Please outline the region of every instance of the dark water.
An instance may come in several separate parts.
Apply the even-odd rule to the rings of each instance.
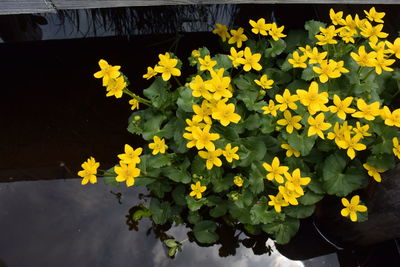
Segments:
[[[96,185],[81,186],[78,179],[62,180],[18,182],[0,184],[0,259],[9,266],[57,267],[78,266],[164,266],[175,266],[179,267],[198,266],[216,267],[221,266],[264,266],[280,266],[284,267],[305,266],[339,266],[336,255],[332,254],[303,262],[289,260],[283,256],[275,249],[271,256],[266,255],[256,256],[250,249],[243,247],[238,248],[235,256],[221,258],[218,254],[219,244],[211,247],[200,247],[193,243],[185,242],[183,250],[173,259],[167,258],[166,251],[161,242],[152,235],[147,236],[146,231],[150,225],[149,221],[144,220],[139,223],[139,231],[130,231],[125,217],[131,207],[138,203],[139,188],[129,188],[121,187],[116,189],[104,186],[100,180]],[[186,238],[187,229],[183,227],[173,227],[168,233],[174,235],[178,241]],[[109,190],[122,193],[121,205],[115,196]]]

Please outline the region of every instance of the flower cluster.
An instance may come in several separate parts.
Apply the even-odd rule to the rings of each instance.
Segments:
[[[367,208],[360,199],[366,185],[387,179],[380,175],[393,167],[400,156],[399,132],[400,122],[400,109],[393,108],[392,102],[400,92],[400,70],[393,68],[396,58],[400,58],[400,38],[392,39],[383,31],[385,14],[372,8],[360,16],[330,10],[330,24],[314,21],[306,22],[305,32],[295,31],[284,32],[285,28],[274,23],[267,23],[264,18],[249,21],[249,25],[230,29],[225,25],[217,24],[213,32],[224,42],[225,53],[213,54],[204,46],[193,50],[188,60],[196,72],[187,77],[181,77],[181,62],[173,53],[160,54],[158,65],[148,68],[143,78],[153,83],[138,96],[127,89],[128,80],[119,71],[119,66],[112,66],[102,59],[99,63],[101,70],[95,73],[95,78],[102,78],[109,94],[121,97],[125,92],[129,97],[133,108],[138,109],[139,102],[147,108],[134,111],[129,119],[128,132],[140,135],[147,145],[134,149],[126,144],[124,154],[119,155],[120,163],[104,173],[105,181],[110,184],[125,181],[128,187],[134,184],[144,185],[149,189],[151,200],[150,205],[142,207],[157,225],[169,222],[184,223],[194,227],[194,236],[201,243],[212,243],[219,240],[215,230],[221,221],[240,223],[249,234],[256,234],[263,231],[274,237],[278,243],[287,243],[298,229],[300,219],[311,216],[319,202],[326,195],[337,196],[337,202],[345,205],[340,214],[354,222],[366,220]],[[78,175],[84,178],[82,183],[96,182],[96,167],[88,161]],[[201,232],[207,224],[207,235]]]

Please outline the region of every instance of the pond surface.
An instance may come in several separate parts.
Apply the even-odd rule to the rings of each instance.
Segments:
[[[327,266],[332,267],[339,266],[336,255],[332,254],[312,259],[302,262],[289,260],[283,256],[274,248],[272,254],[256,255],[249,249],[242,246],[237,249],[235,256],[222,257],[218,256],[219,244],[211,247],[200,247],[193,243],[185,242],[182,251],[173,259],[167,258],[166,249],[151,233],[148,237],[145,233],[150,225],[149,221],[144,220],[139,223],[139,231],[130,231],[125,219],[131,207],[139,203],[138,195],[143,192],[138,188],[111,188],[103,185],[102,181],[94,185],[81,186],[79,179],[4,183],[0,184],[0,227],[1,231],[0,246],[0,267],[2,260],[8,267],[31,266],[49,267],[80,266],[164,266],[184,267],[193,266],[240,266],[261,266],[265,267],[272,266],[292,267],[303,266]],[[175,227],[168,232],[181,241],[186,238],[187,229],[183,227]],[[121,204],[110,190],[122,193]]]

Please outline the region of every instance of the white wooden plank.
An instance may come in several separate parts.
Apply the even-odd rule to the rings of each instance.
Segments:
[[[205,4],[400,4],[400,0],[379,0],[381,1],[373,0],[51,0],[58,9],[70,9],[93,8],[114,7],[137,6],[173,5]]]
[[[37,13],[41,13],[56,12],[56,11],[49,0],[0,0],[0,15],[11,14]]]

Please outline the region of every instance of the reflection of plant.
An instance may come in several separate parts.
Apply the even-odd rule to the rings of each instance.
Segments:
[[[342,216],[350,216],[351,221],[364,221],[367,209],[353,192],[363,188],[370,182],[381,181],[380,173],[394,167],[395,156],[399,157],[398,130],[400,123],[400,109],[391,111],[388,106],[399,92],[400,71],[391,67],[400,51],[399,37],[392,43],[387,40],[380,24],[372,26],[383,15],[371,9],[364,19],[330,11],[333,26],[311,20],[304,25],[307,32],[295,31],[283,34],[284,27],[275,24],[251,21],[257,40],[248,38],[242,27],[236,30],[218,25],[215,33],[223,38],[226,53],[212,56],[207,48],[194,49],[188,63],[197,69],[196,73],[186,78],[183,86],[180,80],[182,63],[172,52],[159,56],[160,61],[142,77],[148,79],[155,77],[154,82],[143,92],[144,98],[133,93],[125,86],[113,95],[126,94],[136,101],[147,106],[144,110],[134,111],[129,119],[128,132],[141,135],[148,144],[140,155],[140,161],[122,163],[104,173],[105,183],[116,184],[116,176],[130,176],[117,181],[127,181],[127,185],[146,185],[152,199],[146,209],[155,225],[187,223],[193,230],[193,236],[200,243],[211,244],[221,239],[218,230],[224,224],[234,228],[239,227],[249,234],[268,233],[279,243],[287,243],[297,232],[300,219],[311,216],[317,203],[326,195],[341,197],[353,197],[350,202],[343,198],[344,209]],[[169,245],[176,250],[180,247],[171,241]],[[231,44],[239,48],[245,43],[244,49],[238,52]],[[139,171],[129,173],[130,167]]]

